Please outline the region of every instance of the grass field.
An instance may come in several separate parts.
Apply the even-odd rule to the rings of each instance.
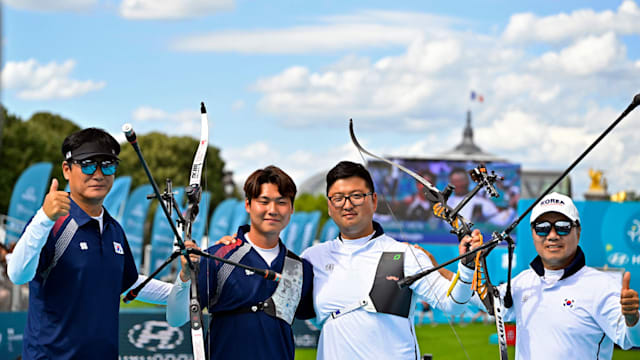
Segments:
[[[416,332],[421,352],[433,354],[433,360],[465,360],[469,359],[474,360],[494,360],[499,358],[498,350],[498,346],[489,343],[489,336],[495,332],[495,326],[478,323],[474,323],[461,327],[455,324],[454,329],[462,341],[463,349],[456,339],[456,337],[448,324],[443,324],[432,327],[429,325],[423,325],[416,328]],[[614,350],[613,360],[623,360],[640,359],[640,351],[630,351]],[[315,359],[316,351],[313,349],[297,349],[295,358],[301,360],[310,360]],[[515,359],[515,351],[513,347],[509,347],[509,359]],[[464,354],[466,350],[468,357]]]
[[[489,337],[496,333],[495,324],[486,325],[480,322],[468,324],[464,326],[454,325],[455,332],[461,340],[461,346],[449,324],[440,324],[432,327],[428,324],[416,326],[416,334],[422,354],[428,353],[432,355],[434,360],[494,360],[499,358],[498,346],[489,342]],[[625,351],[618,349],[614,349],[613,360],[640,360],[640,351]],[[165,306],[157,306],[137,301],[127,304],[121,304],[121,308],[128,310],[133,310],[141,308],[163,310]],[[316,349],[296,349],[295,358],[301,360],[312,360],[316,358]],[[509,347],[509,359],[515,359],[515,347]]]

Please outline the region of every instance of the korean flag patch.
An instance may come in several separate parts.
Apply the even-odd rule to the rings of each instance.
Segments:
[[[117,242],[113,242],[114,246],[114,249],[117,254],[119,254],[123,255],[124,253],[123,248],[121,244]]]

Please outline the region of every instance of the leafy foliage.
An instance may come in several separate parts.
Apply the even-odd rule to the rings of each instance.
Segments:
[[[296,196],[294,207],[295,211],[303,211],[307,212],[316,211],[321,211],[321,216],[318,228],[319,232],[322,228],[322,227],[329,217],[328,213],[328,209],[327,198],[323,195],[313,195],[308,193],[304,193]]]
[[[60,164],[63,160],[61,145],[66,136],[81,129],[77,124],[61,116],[45,112],[36,113],[26,121],[8,113],[6,109],[1,107],[4,124],[2,134],[0,154],[2,174],[0,181],[0,213],[7,213],[13,186],[22,172],[28,167],[37,162],[50,162],[54,164],[51,176],[59,179],[62,188],[65,184]],[[137,137],[146,161],[162,192],[166,178],[172,179],[174,188],[187,185],[193,160],[199,141],[189,137],[174,137],[159,133],[151,133]],[[220,158],[219,148],[209,146],[203,171],[202,189],[212,192],[210,211],[225,198],[222,180],[225,162]],[[132,188],[148,183],[147,177],[132,147],[125,143],[121,145],[119,176],[128,175],[132,177]]]
[[[192,163],[199,141],[190,137],[171,137],[160,133],[155,132],[144,135],[138,136],[138,143],[155,180],[161,191],[164,189],[167,178],[172,180],[172,184],[174,188],[187,186]],[[212,208],[225,198],[223,183],[224,162],[220,157],[220,152],[218,148],[209,145],[207,153],[203,173],[202,185],[203,189],[212,193]],[[128,175],[132,177],[132,189],[149,182],[133,148],[127,144],[121,144],[122,148],[119,156],[121,160],[118,171],[119,175]]]
[[[64,139],[68,134],[81,129],[71,121],[58,115],[43,112],[34,114],[29,120],[23,121],[17,116],[8,114],[7,110],[2,106],[2,116],[6,120],[3,128],[0,154],[2,174],[0,180],[0,213],[7,214],[9,203],[13,187],[19,176],[27,167],[39,162],[50,162],[54,164],[51,176],[63,180],[61,165],[62,159],[61,146]]]

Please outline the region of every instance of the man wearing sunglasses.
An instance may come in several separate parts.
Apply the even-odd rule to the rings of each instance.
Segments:
[[[120,146],[112,136],[100,129],[88,128],[67,136],[62,145],[62,172],[69,185],[70,193],[59,191],[57,178],[53,180],[42,207],[29,222],[8,261],[8,275],[15,284],[29,283],[29,307],[23,342],[23,359],[118,359],[118,317],[120,295],[140,280],[123,228],[103,207],[102,203],[112,187],[119,158]],[[165,303],[171,286],[155,280],[140,293],[139,299],[150,302]]]
[[[516,321],[516,359],[611,359],[614,342],[624,349],[640,345],[639,301],[637,292],[629,288],[630,274],[625,272],[621,286],[619,277],[585,266],[585,255],[578,245],[581,231],[581,224],[577,209],[569,197],[555,192],[544,197],[532,210],[530,220],[534,245],[538,256],[530,263],[530,269],[524,271],[512,280],[513,306],[505,311],[505,321]],[[504,296],[504,285],[500,289]]]

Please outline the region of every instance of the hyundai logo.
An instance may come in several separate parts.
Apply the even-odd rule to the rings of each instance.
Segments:
[[[128,336],[129,342],[137,348],[144,349],[150,351],[165,350],[171,350],[181,345],[184,339],[184,335],[181,329],[170,327],[166,321],[146,321],[142,323],[134,325],[128,332]]]
[[[620,267],[625,265],[629,262],[630,258],[626,253],[618,252],[614,252],[609,255],[607,259],[608,263],[612,265]]]

